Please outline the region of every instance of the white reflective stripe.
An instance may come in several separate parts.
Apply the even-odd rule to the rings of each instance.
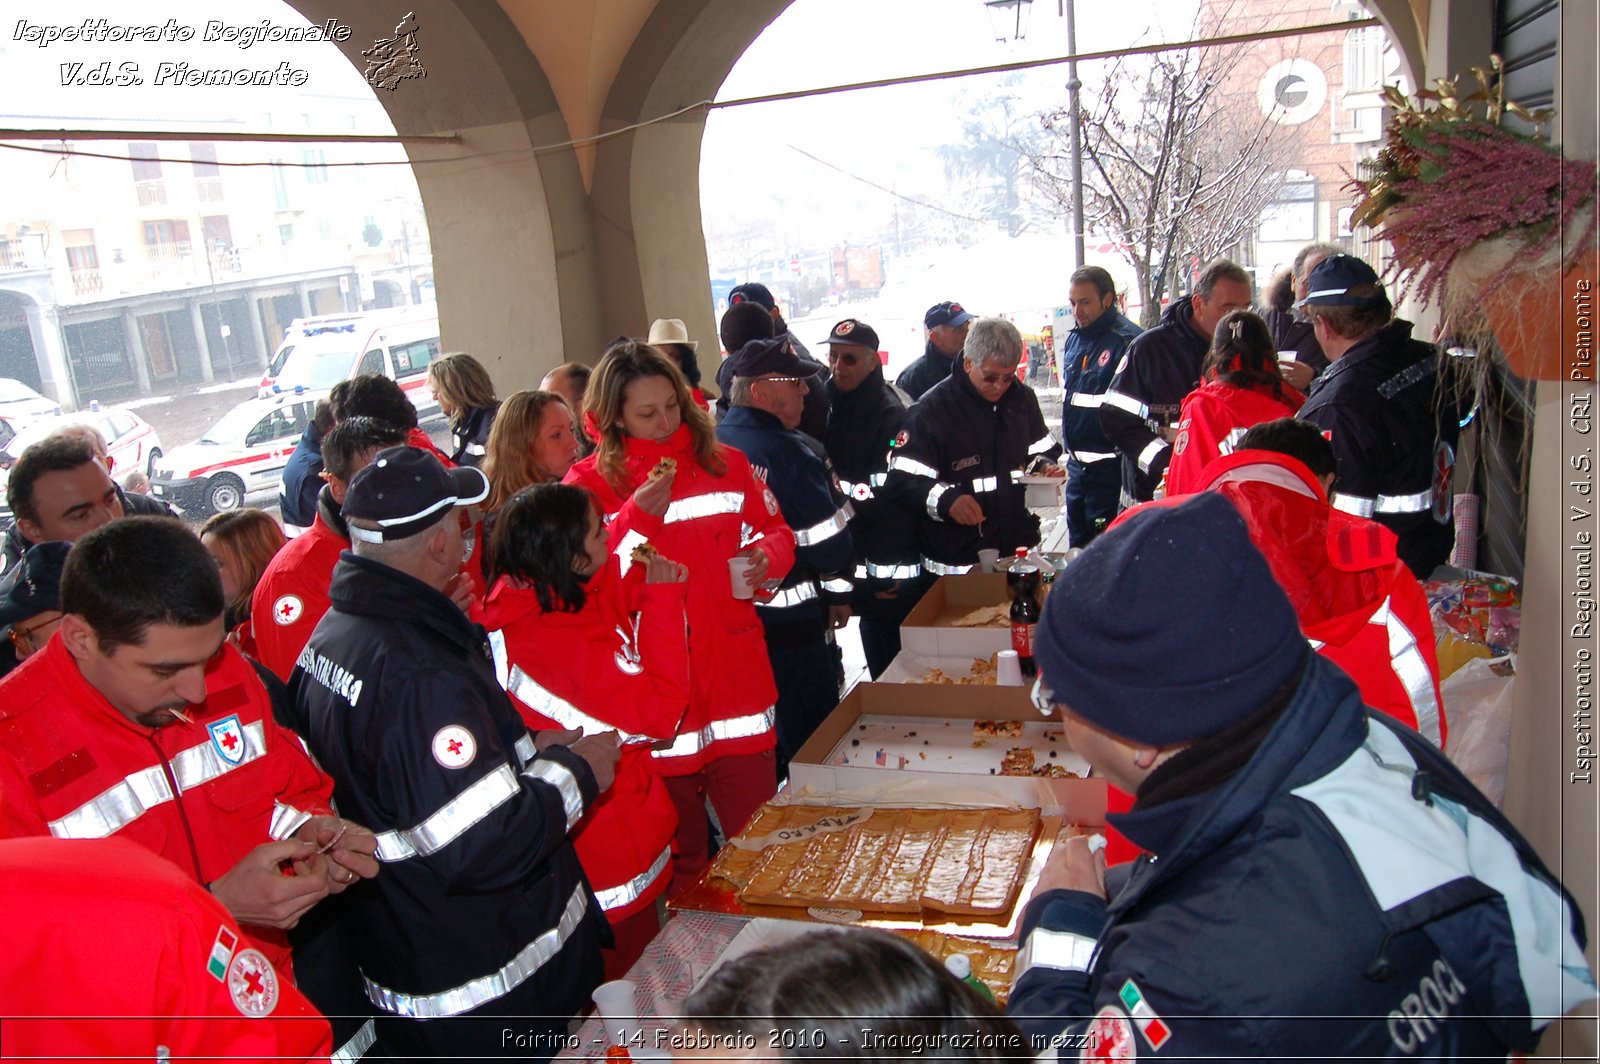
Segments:
[[[1416,730],[1436,746],[1443,747],[1440,731],[1439,705],[1435,694],[1432,677],[1415,635],[1393,611],[1390,598],[1386,598],[1368,622],[1383,625],[1386,631],[1392,670],[1404,686],[1416,723]]]
[[[1375,500],[1371,498],[1350,495],[1336,492],[1330,501],[1332,507],[1341,511],[1362,517],[1371,518],[1374,514]]]
[[[282,841],[290,837],[302,826],[311,819],[311,814],[299,810],[291,806],[275,801],[269,827],[269,837],[276,841]]]
[[[744,492],[723,491],[710,493],[670,502],[663,523],[672,524],[705,517],[742,512],[744,504]]]
[[[486,455],[486,447],[484,444],[470,443],[465,446],[465,453],[472,456],[479,457]]]
[[[1324,641],[1308,638],[1307,641],[1308,643],[1314,651],[1319,651],[1326,645]]]
[[[503,764],[459,793],[443,806],[412,828],[387,831],[377,835],[377,856],[380,861],[396,862],[419,856],[427,856],[442,849],[517,794],[521,788],[510,764]]]
[[[1226,456],[1232,454],[1236,448],[1240,439],[1246,434],[1247,430],[1243,428],[1234,428],[1219,444],[1219,456]]]
[[[569,832],[582,818],[585,811],[581,789],[577,778],[569,768],[552,759],[539,759],[521,773],[526,777],[539,780],[556,787],[562,799]]]
[[[775,707],[770,707],[758,713],[711,722],[697,731],[677,735],[669,748],[652,750],[651,756],[662,759],[694,755],[714,741],[755,737],[772,731],[775,720]]]
[[[613,553],[619,560],[619,575],[625,576],[633,564],[632,553],[635,549],[648,542],[647,537],[636,530],[631,529],[623,535]]]
[[[850,593],[853,589],[853,585],[850,580],[839,578],[837,579],[825,579],[822,584],[823,591],[831,593]]]
[[[1424,491],[1408,495],[1398,496],[1378,495],[1374,501],[1375,512],[1381,514],[1397,514],[1422,512],[1431,508],[1433,503],[1433,492],[1431,488]]]
[[[863,579],[871,575],[866,564],[860,564],[856,567],[855,576],[858,579]]]
[[[1428,803],[1411,796],[1417,769],[1415,758],[1390,728],[1374,718],[1367,721],[1367,739],[1340,766],[1290,793],[1316,806],[1339,836],[1379,909],[1388,913],[1430,892],[1465,879],[1477,880],[1495,893],[1494,903],[1507,927],[1529,1017],[1559,1017],[1578,1003],[1595,999],[1595,984],[1582,951],[1572,933],[1576,914],[1556,889],[1526,868],[1511,841],[1480,815],[1436,793]]]
[[[817,545],[844,531],[848,524],[850,514],[845,508],[840,508],[824,520],[807,528],[794,530],[797,546],[803,547]]]
[[[974,567],[970,565],[949,565],[924,557],[922,561],[922,567],[927,571],[939,575],[960,575],[968,572]]]
[[[1116,391],[1109,390],[1102,395],[1102,405],[1109,405],[1135,415],[1141,418],[1149,418],[1149,410],[1146,404],[1135,398]]]
[[[786,608],[800,605],[818,597],[818,592],[814,582],[809,581],[774,593],[769,601],[757,603],[758,608]]]
[[[900,454],[895,454],[890,457],[887,467],[889,471],[901,471],[913,475],[935,478],[938,476],[937,470],[930,466]]]
[[[1053,436],[1048,433],[1046,435],[1030,444],[1027,454],[1034,455],[1043,453],[1056,446],[1056,442]]]
[[[124,828],[150,809],[173,799],[173,791],[167,777],[167,768],[158,763],[132,773],[83,805],[48,824],[51,834],[58,838],[105,838]],[[241,754],[237,764],[224,759],[211,738],[176,753],[168,763],[179,793],[188,792],[265,755],[264,727],[259,720],[241,728]]]
[[[1118,454],[1111,452],[1074,451],[1071,456],[1081,464],[1087,465],[1116,458]]]
[[[603,910],[613,910],[622,908],[637,900],[665,871],[671,859],[671,849],[669,845],[656,859],[648,869],[620,885],[595,892],[597,900]]]
[[[869,483],[875,487],[881,486],[887,481],[887,474],[882,472],[870,474]]]
[[[1139,501],[1127,492],[1126,488],[1119,489],[1119,508],[1125,510],[1137,505]]]
[[[975,478],[970,482],[973,490],[976,493],[992,492],[998,490],[999,486],[999,478],[992,476],[987,477]]]
[[[939,502],[943,494],[953,489],[954,485],[941,482],[935,484],[930,490],[926,500],[925,507],[930,516],[936,520],[943,520],[938,511]]]
[[[517,758],[519,768],[524,767],[537,756],[537,751],[533,737],[530,733],[525,732],[514,744],[514,752]]]
[[[1100,394],[1082,393],[1075,392],[1070,397],[1069,402],[1071,406],[1083,408],[1097,408],[1101,406],[1104,396]]]
[[[564,730],[580,730],[590,735],[606,731],[617,731],[619,743],[642,739],[653,742],[654,737],[634,735],[587,714],[539,684],[518,666],[512,666],[503,684],[504,688],[532,711],[554,722]],[[523,761],[532,761],[531,756]]]
[[[1169,446],[1165,440],[1158,438],[1151,441],[1138,456],[1137,464],[1141,472],[1149,474],[1151,463]]]
[[[331,1055],[330,1059],[333,1064],[344,1064],[362,1059],[364,1055],[376,1041],[375,1019],[368,1019],[348,1041]]]
[[[363,975],[367,996],[373,1004],[391,1014],[422,1019],[428,1019],[459,1015],[506,995],[537,972],[539,968],[554,958],[581,923],[588,905],[584,884],[580,883],[573,891],[556,926],[540,934],[505,965],[496,971],[452,989],[429,995],[409,995],[386,988]]]
[[[1097,942],[1094,938],[1070,932],[1036,927],[1018,952],[1013,967],[1013,983],[1032,967],[1045,967],[1059,970],[1086,972],[1090,970]]]
[[[1011,470],[1009,474],[1010,481],[1013,483],[1020,481],[1023,477],[1029,475],[1023,470],[1017,469],[1015,470]]]
[[[863,575],[875,578],[882,579],[901,580],[914,578],[920,575],[922,567],[916,563],[901,565],[882,565],[869,562],[863,567],[858,569],[858,577]]]

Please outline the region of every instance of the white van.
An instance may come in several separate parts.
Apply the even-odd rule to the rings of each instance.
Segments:
[[[345,379],[377,372],[397,380],[423,419],[439,413],[439,406],[426,379],[429,363],[440,355],[440,333],[436,311],[432,307],[396,309],[295,319],[285,331],[285,338],[271,360],[257,390],[260,397],[297,392],[306,393],[326,391]]]

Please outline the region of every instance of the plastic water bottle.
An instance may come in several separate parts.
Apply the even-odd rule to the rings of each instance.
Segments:
[[[965,954],[955,953],[947,957],[944,962],[947,971],[957,979],[971,987],[989,1002],[994,1003],[996,999],[992,991],[979,979],[972,972],[970,960]]]

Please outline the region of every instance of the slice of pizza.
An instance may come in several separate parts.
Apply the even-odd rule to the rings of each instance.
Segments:
[[[676,467],[675,459],[664,456],[648,474],[648,481],[655,482],[675,473]]]
[[[642,542],[633,548],[630,554],[631,560],[637,563],[646,564],[660,553],[648,542]]]

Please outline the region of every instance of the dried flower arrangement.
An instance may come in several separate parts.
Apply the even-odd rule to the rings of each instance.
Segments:
[[[1444,314],[1470,340],[1489,294],[1503,303],[1503,290],[1516,278],[1561,276],[1594,250],[1597,234],[1600,171],[1593,160],[1567,159],[1539,135],[1554,115],[1548,111],[1533,112],[1505,99],[1501,57],[1491,56],[1489,69],[1473,69],[1476,91],[1464,92],[1458,79],[1440,79],[1410,99],[1391,85],[1382,94],[1392,112],[1378,156],[1362,165],[1349,187],[1361,196],[1351,222],[1377,228],[1392,244],[1394,271],[1423,304],[1441,303]],[[1502,333],[1525,331],[1520,321],[1500,321],[1494,331],[1507,351],[1515,338]],[[1500,124],[1511,113],[1534,125],[1534,135],[1515,133]]]

